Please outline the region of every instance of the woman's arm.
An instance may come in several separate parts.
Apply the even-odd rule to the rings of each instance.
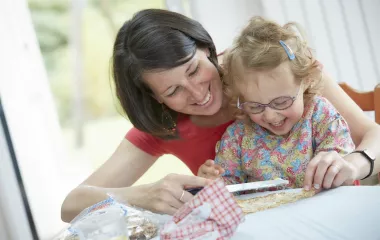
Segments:
[[[368,149],[369,152],[376,157],[375,166],[374,165],[373,175],[380,172],[380,125],[377,124],[366,115],[360,108],[339,86],[331,77],[325,74],[323,96],[327,98],[335,107],[346,120],[350,129],[352,138],[358,150]],[[359,154],[353,154],[345,156],[345,159],[352,163],[358,171],[357,179],[362,179],[370,172],[370,164],[367,159]]]
[[[158,182],[150,184],[131,187],[149,168],[158,158],[146,153],[138,148],[126,139],[124,139],[109,160],[80,185],[70,192],[64,201],[61,208],[61,217],[63,221],[69,222],[84,209],[102,200],[106,199],[108,194],[128,203],[154,212],[172,214],[193,196],[185,191],[183,195],[184,186],[195,187],[205,186],[208,182],[207,180],[199,177],[173,174],[168,175]]]
[[[107,193],[112,192],[115,194],[124,194],[127,201],[129,198],[129,192],[130,188],[123,191],[117,188],[122,188],[129,187],[139,179],[148,169],[154,163],[157,158],[150,155],[141,150],[124,138],[118,147],[108,161],[107,161],[88,178],[80,185],[69,193],[64,202],[61,210],[62,220],[67,222],[71,220],[83,209],[107,198]]]

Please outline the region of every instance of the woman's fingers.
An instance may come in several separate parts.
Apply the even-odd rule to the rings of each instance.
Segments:
[[[333,188],[344,185],[344,183],[347,179],[347,177],[345,173],[344,174],[344,169],[342,169],[336,176],[332,184],[332,187],[335,187]]]
[[[315,189],[319,189],[321,187],[325,177],[327,171],[332,162],[333,161],[331,157],[330,157],[326,154],[320,154],[319,157],[317,166],[313,180],[313,185],[312,185]]]
[[[323,154],[322,153],[318,153],[312,160],[311,159],[308,165],[305,173],[304,182],[304,188],[305,190],[309,190],[311,189],[313,184],[316,171]]]
[[[353,185],[354,181],[356,180],[357,174],[357,170],[354,166],[354,165],[349,162],[345,161],[343,166],[341,170],[335,179],[333,183],[334,188],[335,187],[343,185]]]
[[[155,208],[155,212],[164,214],[173,215],[175,214],[178,209],[178,208],[172,206],[164,202],[162,202],[156,205],[158,206]]]
[[[337,187],[348,182],[352,183],[354,180],[354,173],[355,169],[350,163],[345,160],[336,152],[321,152],[314,157],[309,163],[305,174],[304,187],[307,190],[313,187],[316,189],[322,188],[328,189],[333,187]]]
[[[191,200],[194,196],[190,193],[185,190],[184,192],[184,196],[182,198],[181,202],[184,203],[185,203]]]
[[[342,168],[342,163],[341,165],[340,161],[335,161],[331,163],[331,164],[328,168],[322,183],[323,188],[328,189],[332,187],[334,187],[333,183],[335,180],[335,179],[341,170]]]
[[[167,209],[167,211],[163,213],[170,215],[174,215],[177,211],[179,209],[169,206]]]
[[[202,177],[187,175],[171,174],[167,176],[168,179],[174,183],[178,183],[181,187],[187,186],[188,187],[203,187],[207,185],[212,181],[210,180]]]
[[[186,193],[188,193],[184,190],[181,190],[177,192],[179,193],[174,193],[172,196],[172,201],[171,199],[170,205],[176,208],[180,208],[183,204],[186,197]]]
[[[168,214],[174,214],[183,204],[191,199],[192,195],[183,188],[186,184],[188,185],[195,184],[198,186],[205,186],[208,180],[203,178],[192,176],[173,174],[169,174],[163,179],[152,186],[151,191],[147,193],[149,197],[151,197],[147,203],[157,212]]]
[[[176,175],[172,176],[169,176],[169,178],[172,182],[172,184],[167,184],[172,186],[171,187],[166,189],[169,190],[170,195],[169,199],[166,199],[166,201],[171,207],[169,213],[173,210],[172,208],[179,209],[185,203],[189,201],[193,198],[193,195],[184,189],[186,185],[186,187],[203,187],[210,183],[210,180],[203,178],[194,176],[182,175]]]

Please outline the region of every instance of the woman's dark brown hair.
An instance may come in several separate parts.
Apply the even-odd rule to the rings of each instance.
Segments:
[[[138,129],[145,132],[164,139],[168,139],[177,137],[179,133],[175,129],[178,113],[169,109],[161,104],[153,97],[153,93],[149,87],[145,84],[142,78],[144,72],[167,70],[181,65],[189,61],[193,57],[196,52],[197,48],[209,49],[210,53],[209,59],[221,73],[217,60],[216,50],[212,39],[208,33],[199,22],[177,13],[158,9],[146,9],[135,14],[132,19],[124,23],[118,33],[114,44],[113,55],[113,77],[115,85],[115,91],[118,99],[124,111],[134,126]]]

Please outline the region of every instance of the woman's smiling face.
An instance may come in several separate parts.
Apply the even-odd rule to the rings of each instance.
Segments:
[[[143,78],[154,94],[155,98],[161,103],[163,103],[172,110],[189,115],[212,115],[218,112],[222,105],[223,92],[222,87],[222,83],[217,69],[208,58],[209,54],[208,50],[198,49],[195,54],[194,57],[184,64],[171,69],[160,71],[155,71],[144,73]]]

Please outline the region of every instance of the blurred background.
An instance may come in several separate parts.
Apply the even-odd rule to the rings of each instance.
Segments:
[[[41,51],[49,82],[57,112],[68,157],[62,166],[68,171],[84,178],[91,172],[102,164],[110,156],[131,126],[128,120],[124,118],[113,93],[110,60],[112,53],[113,42],[118,30],[125,21],[133,16],[137,11],[147,8],[167,8],[165,0],[147,0],[143,1],[133,0],[90,0],[56,1],[29,0],[28,2],[33,24]],[[138,182],[145,183],[157,178],[158,174],[148,174]],[[188,171],[184,164],[174,161],[181,171]],[[166,172],[171,172],[171,169],[163,168],[158,170]]]
[[[110,61],[115,35],[123,23],[139,10],[147,8],[161,8],[178,12],[200,21],[212,36],[219,52],[227,48],[250,17],[260,14],[284,24],[289,21],[297,21],[305,28],[310,44],[316,51],[317,56],[331,75],[338,81],[342,81],[359,90],[372,90],[380,80],[380,34],[379,21],[380,1],[375,0],[186,0],[4,0],[0,4],[0,61],[0,96],[6,119],[1,124],[8,129],[0,134],[3,146],[0,160],[10,159],[8,163],[1,163],[0,187],[0,226],[9,219],[8,225],[22,229],[13,233],[0,228],[0,239],[34,239],[38,235],[39,239],[49,239],[66,226],[60,220],[60,205],[69,191],[80,183],[109,158],[131,126],[130,122],[123,116],[113,93],[110,72]],[[164,155],[136,184],[153,182],[172,172],[192,174],[183,163],[173,156]],[[12,210],[18,200],[19,206],[28,202],[29,206]],[[17,164],[20,175],[12,171]],[[22,223],[35,226],[22,228]],[[21,179],[24,186],[16,185]]]

